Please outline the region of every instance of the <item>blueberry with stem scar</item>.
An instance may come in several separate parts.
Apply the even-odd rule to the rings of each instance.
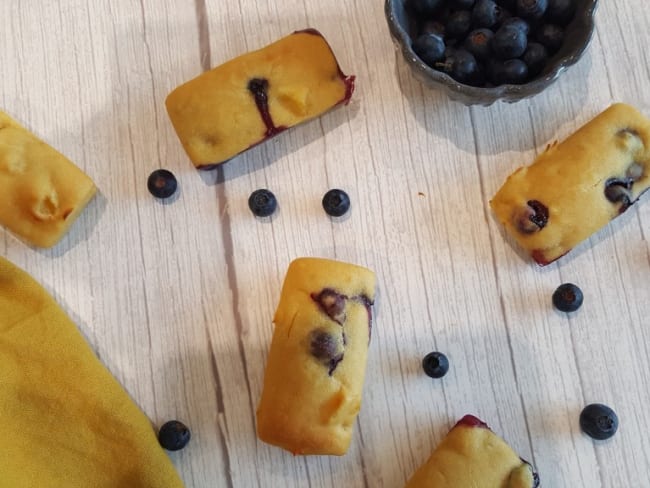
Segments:
[[[619,421],[617,415],[610,407],[602,404],[590,404],[584,408],[580,415],[580,428],[589,436],[597,440],[604,440],[613,436],[617,432]]]
[[[164,169],[159,169],[152,172],[148,178],[147,185],[150,193],[157,198],[163,199],[171,196],[177,191],[177,180],[173,173]]]
[[[581,289],[573,283],[564,283],[556,289],[552,296],[553,305],[560,311],[565,312],[573,312],[579,309],[583,302],[584,297]]]
[[[253,214],[258,217],[268,217],[274,213],[277,207],[277,201],[275,196],[269,189],[258,189],[251,193],[248,201],[248,205]]]
[[[449,369],[449,362],[447,357],[443,353],[437,352],[432,352],[423,357],[422,366],[426,375],[432,378],[441,378],[446,375]]]
[[[327,214],[333,217],[341,217],[349,211],[350,207],[350,199],[347,193],[340,189],[332,189],[325,194],[322,201],[323,208]]]
[[[484,28],[473,30],[466,38],[464,44],[465,49],[471,53],[478,60],[487,60],[491,55],[491,49],[490,44],[494,34],[490,29]]]
[[[158,439],[161,446],[165,449],[171,451],[176,451],[184,448],[190,440],[191,436],[190,429],[181,422],[176,420],[165,422],[165,424],[159,429]]]

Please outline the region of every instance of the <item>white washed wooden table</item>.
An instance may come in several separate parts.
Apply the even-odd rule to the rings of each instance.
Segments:
[[[69,312],[107,366],[156,424],[175,417],[188,422],[194,436],[189,448],[171,456],[188,487],[401,487],[458,418],[467,413],[479,415],[539,469],[544,488],[650,487],[650,444],[646,410],[650,404],[650,249],[650,197],[558,262],[543,269],[530,263],[504,237],[486,203],[513,169],[529,162],[551,140],[565,136],[614,101],[630,102],[650,114],[650,18],[644,0],[602,1],[597,14],[597,32],[585,57],[544,94],[518,104],[468,108],[420,85],[401,62],[388,35],[381,2],[209,0],[2,0],[1,107],[80,165],[97,183],[101,192],[61,244],[49,251],[32,250],[1,229],[0,252],[42,282]],[[288,263],[298,256],[332,257],[368,266],[377,272],[380,292],[363,403],[350,453],[341,458],[295,457],[256,440],[254,421],[272,329],[271,321]],[[196,172],[183,152],[166,115],[164,100],[173,87],[228,59],[306,26],[318,28],[329,40],[345,72],[358,75],[353,103],[286,133],[211,172]],[[579,431],[578,414],[591,401],[610,404],[622,419],[618,435],[597,445]],[[146,178],[157,167],[169,168],[179,177],[180,198],[165,206],[147,193]],[[586,295],[584,307],[570,318],[551,309],[550,295],[564,281],[579,283]],[[340,224],[330,222],[319,205],[323,194],[331,187],[346,188],[352,199],[352,215]],[[279,198],[280,210],[271,223],[256,222],[246,206],[250,192],[268,186]],[[421,372],[420,359],[432,349],[449,355],[452,369],[443,381],[432,381]]]

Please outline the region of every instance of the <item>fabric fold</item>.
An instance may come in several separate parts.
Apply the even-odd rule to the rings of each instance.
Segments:
[[[0,438],[0,488],[182,488],[182,483],[165,451],[160,447],[152,424],[96,356],[75,325],[49,294],[28,274],[0,256],[0,420],[2,427]]]

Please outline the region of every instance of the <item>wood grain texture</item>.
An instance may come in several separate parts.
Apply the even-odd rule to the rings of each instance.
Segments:
[[[649,15],[641,0],[600,3],[595,37],[584,58],[543,94],[518,104],[467,108],[416,82],[392,45],[379,2],[155,0],[59,0],[9,2],[0,22],[3,41],[0,51],[2,108],[77,163],[95,180],[101,191],[64,240],[52,250],[34,250],[0,230],[0,252],[41,281],[69,313],[103,361],[156,425],[176,417],[190,424],[194,437],[188,448],[171,456],[188,487],[401,487],[458,418],[468,412],[480,416],[539,469],[545,488],[646,486],[650,471],[650,440],[645,433],[645,412],[650,400],[650,339],[646,324],[650,311],[650,205],[648,197],[564,258],[543,269],[525,259],[497,223],[486,204],[510,172],[531,161],[550,141],[563,138],[615,100],[629,102],[650,114]],[[377,272],[379,292],[363,404],[350,452],[344,457],[295,457],[256,440],[255,417],[272,330],[272,318],[288,262],[299,256],[330,257],[366,265]],[[212,172],[196,172],[185,156],[165,113],[164,98],[175,86],[232,57],[305,27],[317,27],[329,41],[345,72],[357,74],[357,89],[351,103],[256,147]],[[621,417],[621,431],[610,441],[596,444],[579,431],[578,414],[591,401],[611,404]],[[159,166],[175,172],[182,190],[173,203],[162,204],[147,194],[146,177]],[[570,318],[551,309],[550,295],[565,280],[579,284],[585,292],[585,306]],[[262,186],[274,191],[281,207],[269,223],[254,220],[247,207],[248,194]],[[352,197],[352,213],[341,222],[330,222],[319,205],[323,194],[332,187],[344,188]],[[432,349],[447,352],[453,368],[443,381],[432,381],[421,373],[421,358]]]

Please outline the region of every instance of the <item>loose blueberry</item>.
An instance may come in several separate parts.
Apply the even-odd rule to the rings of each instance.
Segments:
[[[458,49],[448,50],[444,63],[436,63],[436,67],[446,72],[459,82],[468,84],[475,83],[477,78],[480,73],[478,65],[473,55],[465,49],[459,48]]]
[[[161,446],[165,449],[171,451],[176,451],[184,448],[190,440],[191,436],[190,429],[181,422],[176,420],[172,420],[165,423],[159,430],[158,439]]]
[[[334,217],[339,217],[347,213],[350,207],[350,199],[348,195],[345,191],[338,189],[332,189],[325,194],[322,201],[322,206],[327,214]]]
[[[159,169],[152,172],[148,177],[147,186],[150,193],[157,198],[167,198],[173,195],[177,189],[177,180],[173,173],[164,169]]]
[[[524,84],[528,78],[528,69],[526,64],[520,59],[511,59],[504,61],[491,59],[488,64],[488,75],[490,80],[494,85],[513,84]],[[546,224],[538,225],[541,221],[538,217],[536,212],[533,211],[525,217],[538,226],[537,230],[541,229]]]
[[[499,20],[501,8],[492,0],[478,0],[475,5],[472,11],[472,18],[473,24],[477,27],[486,27],[488,28],[494,26]]]
[[[548,0],[517,0],[517,15],[526,19],[536,20],[541,18],[547,10],[548,6]]]
[[[617,431],[619,423],[618,415],[608,406],[601,404],[590,404],[583,409],[580,415],[580,428],[589,436],[597,440],[603,440],[611,438]]]
[[[524,32],[525,35],[528,35],[530,31],[530,25],[524,20],[518,17],[511,17],[504,20],[501,25],[501,28],[508,27],[514,27]]]
[[[550,22],[565,26],[573,19],[576,7],[575,0],[549,0],[546,15],[546,17]]]
[[[472,14],[466,10],[452,12],[445,26],[446,37],[460,39],[465,37],[470,30],[472,23]]]
[[[573,312],[579,309],[583,302],[583,293],[579,287],[571,283],[564,283],[556,289],[552,296],[553,305],[560,311],[565,312]]]
[[[424,357],[422,361],[422,366],[426,375],[432,378],[441,378],[446,375],[449,369],[449,362],[447,357],[443,353],[437,352],[431,352]]]
[[[433,34],[438,36],[443,39],[445,38],[445,27],[443,23],[437,20],[427,20],[420,25],[419,34],[420,36],[426,34]]]
[[[564,31],[560,26],[553,24],[544,24],[537,30],[536,37],[537,41],[546,47],[549,53],[554,53],[559,50],[564,40]]]
[[[494,53],[497,57],[504,60],[516,58],[524,54],[527,47],[527,37],[524,31],[512,26],[506,26],[499,29],[494,36],[491,42],[491,46]]]
[[[461,10],[462,9],[470,9],[474,6],[475,0],[449,0],[448,2],[449,6],[455,9]]]
[[[267,189],[259,189],[252,192],[248,200],[248,205],[253,214],[258,217],[267,217],[273,214],[277,207],[277,201],[275,195]]]
[[[445,45],[443,38],[435,34],[429,33],[418,36],[412,45],[414,51],[420,58],[426,64],[433,67],[435,63],[443,59],[444,59]]]
[[[545,47],[541,44],[534,42],[530,42],[522,58],[527,65],[530,77],[537,76],[544,68],[548,60],[548,53]]]
[[[439,9],[443,5],[444,1],[442,0],[411,0],[409,3],[413,9],[419,14],[425,17],[430,17],[434,15]]]
[[[491,53],[490,42],[494,35],[494,34],[490,29],[482,28],[473,31],[469,34],[464,43],[464,48],[472,54],[478,60],[485,60],[490,57]]]

